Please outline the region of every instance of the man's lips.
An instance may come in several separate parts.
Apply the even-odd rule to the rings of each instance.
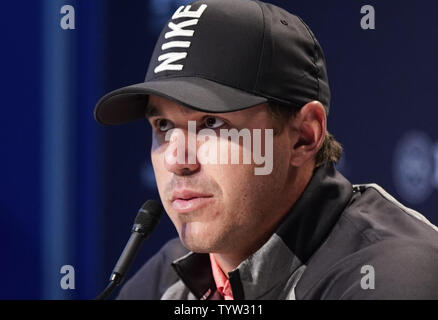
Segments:
[[[187,190],[179,190],[172,193],[171,203],[173,208],[176,212],[183,213],[191,212],[204,206],[211,202],[213,199],[213,195],[209,194],[201,193],[195,191]]]

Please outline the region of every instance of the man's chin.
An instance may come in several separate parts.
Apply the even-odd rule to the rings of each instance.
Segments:
[[[180,239],[182,243],[185,247],[191,251],[198,253],[205,253],[214,252],[216,248],[215,243],[211,238],[211,234],[192,234],[186,231],[179,234]]]

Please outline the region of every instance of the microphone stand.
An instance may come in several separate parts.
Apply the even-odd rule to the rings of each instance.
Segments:
[[[104,300],[111,295],[111,294],[117,285],[119,284],[120,280],[117,279],[117,274],[112,274],[110,281],[106,288],[94,299],[97,300]]]

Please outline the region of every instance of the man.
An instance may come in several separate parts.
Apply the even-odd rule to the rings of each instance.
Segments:
[[[330,105],[330,93],[323,51],[314,35],[301,19],[271,4],[247,0],[201,0],[178,9],[163,30],[155,47],[144,82],[109,93],[98,102],[95,112],[96,119],[102,124],[118,124],[146,117],[153,128],[152,162],[162,202],[180,237],[166,244],[122,289],[119,299],[438,299],[438,229],[418,213],[401,205],[377,185],[353,185],[333,167],[343,149],[328,132],[326,120]]]

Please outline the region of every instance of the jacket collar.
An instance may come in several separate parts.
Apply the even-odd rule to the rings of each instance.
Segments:
[[[352,184],[338,172],[331,163],[316,169],[309,183],[300,197],[292,207],[269,240],[256,252],[240,264],[236,269],[229,273],[229,278],[235,299],[251,299],[277,297],[284,291],[281,284],[294,275],[300,266],[307,263],[309,259],[327,237],[334,225],[352,197]],[[208,253],[191,253],[173,262],[172,266],[185,284],[198,299],[210,299],[217,296]]]

